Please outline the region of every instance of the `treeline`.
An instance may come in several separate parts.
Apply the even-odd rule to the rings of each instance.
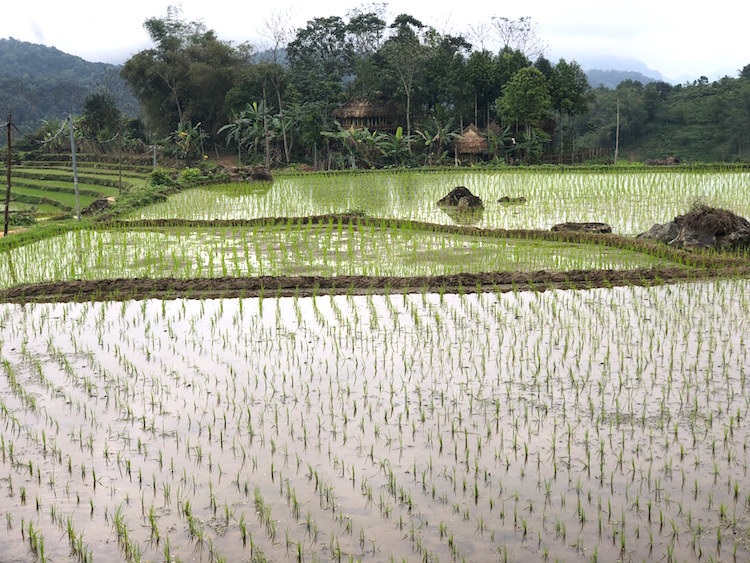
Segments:
[[[620,158],[632,161],[672,157],[685,161],[749,161],[750,153],[750,64],[733,77],[710,83],[703,79],[684,85],[626,80],[614,88],[591,88],[584,72],[575,61],[548,61],[544,56],[545,45],[530,19],[495,18],[463,35],[442,34],[405,13],[388,22],[380,11],[354,11],[345,17],[317,17],[293,33],[281,17],[265,23],[273,48],[259,54],[251,45],[223,41],[201,22],[184,22],[178,8],[169,8],[166,17],[147,19],[144,25],[155,45],[132,56],[119,73],[139,102],[142,121],[122,128],[117,98],[106,92],[88,95],[81,119],[88,138],[104,139],[121,130],[130,144],[160,138],[164,149],[191,164],[213,150],[233,150],[240,161],[268,166],[298,162],[330,168],[434,165],[454,162],[570,162],[593,158],[610,163],[619,136]]]
[[[126,61],[121,74],[141,102],[149,127],[172,139],[178,154],[191,161],[198,149],[217,142],[237,151],[238,158],[270,164],[305,161],[321,167],[417,165],[446,163],[457,156],[452,143],[471,123],[483,144],[471,153],[471,159],[538,162],[546,150],[562,148],[575,135],[574,118],[587,110],[591,89],[579,64],[562,60],[553,64],[542,56],[543,46],[528,18],[513,20],[495,17],[491,31],[503,47],[497,52],[474,48],[465,37],[441,34],[405,13],[388,23],[378,12],[354,12],[346,20],[337,16],[314,18],[289,39],[283,26],[269,27],[269,35],[275,39],[274,47],[260,63],[250,46],[225,43],[200,22],[185,22],[172,7],[165,18],[151,18],[144,23],[155,45]],[[358,105],[358,114],[346,115],[347,103]],[[279,54],[284,47],[285,64],[281,64]],[[351,117],[363,118],[354,124]]]
[[[575,128],[581,147],[613,147],[615,142],[617,107],[619,102],[621,150],[635,160],[658,159],[672,156],[684,161],[699,162],[750,162],[750,65],[746,65],[737,78],[726,78],[710,83],[705,77],[685,85],[673,85],[663,82],[652,82],[645,85],[632,81],[621,82],[615,89],[598,88],[594,91],[588,112],[579,119]]]

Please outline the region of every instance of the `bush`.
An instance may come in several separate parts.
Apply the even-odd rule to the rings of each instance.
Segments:
[[[177,179],[177,183],[181,186],[188,187],[194,186],[200,183],[204,180],[204,176],[200,169],[196,168],[190,168],[190,167],[182,170],[179,174]]]
[[[33,212],[18,211],[9,213],[9,226],[32,226],[36,224]]]
[[[175,181],[173,177],[172,173],[169,169],[163,168],[158,168],[152,172],[149,177],[148,184],[152,186],[171,186],[175,185]]]

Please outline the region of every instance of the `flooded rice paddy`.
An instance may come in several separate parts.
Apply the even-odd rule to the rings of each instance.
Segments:
[[[484,210],[469,219],[470,224],[483,228],[524,229],[548,229],[554,224],[563,222],[599,221],[609,223],[616,234],[633,235],[648,230],[655,223],[664,223],[685,212],[697,201],[729,209],[745,217],[750,216],[750,173],[726,171],[661,170],[657,171],[619,170],[592,172],[553,168],[529,170],[520,169],[490,170],[442,170],[438,172],[409,171],[295,175],[279,175],[272,184],[236,184],[183,191],[160,203],[136,212],[132,219],[158,219],[179,217],[193,220],[248,219],[260,217],[293,217],[358,211],[375,218],[406,219],[445,224],[466,223],[467,217],[455,217],[435,204],[457,185],[464,185],[484,201]],[[527,199],[524,205],[506,205],[497,202],[504,196]]]
[[[750,555],[750,507],[748,395],[750,281],[727,281],[575,291],[344,296],[1,305],[0,451],[1,547],[6,560],[127,560],[171,561],[348,560],[480,561],[503,560],[747,560]]]

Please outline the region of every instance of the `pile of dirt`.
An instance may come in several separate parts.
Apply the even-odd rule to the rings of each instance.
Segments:
[[[81,210],[81,214],[86,216],[90,215],[94,215],[104,210],[109,208],[114,202],[115,198],[110,196],[105,198],[98,199],[93,202],[88,206]]]
[[[230,182],[243,182],[251,180],[256,181],[263,181],[272,182],[273,178],[270,172],[267,168],[260,166],[230,167],[232,166],[218,165],[228,175]]]
[[[600,222],[567,222],[563,223],[557,224],[550,228],[552,232],[582,232],[591,233],[608,234],[612,233],[612,229],[610,225]]]
[[[455,207],[460,210],[467,209],[474,209],[483,208],[483,204],[482,199],[474,195],[465,186],[458,186],[438,201],[436,205],[443,207]]]
[[[673,221],[662,224],[655,224],[649,231],[639,234],[636,238],[656,240],[677,248],[689,249],[712,249],[724,251],[732,251],[750,248],[750,221],[728,210],[701,205],[683,215],[675,217]]]

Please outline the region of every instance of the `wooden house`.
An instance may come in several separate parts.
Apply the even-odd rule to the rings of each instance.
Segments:
[[[376,131],[393,133],[396,129],[395,120],[395,110],[390,106],[385,104],[381,104],[365,101],[353,101],[333,111],[333,117],[338,120],[343,129],[367,129],[372,132]]]

